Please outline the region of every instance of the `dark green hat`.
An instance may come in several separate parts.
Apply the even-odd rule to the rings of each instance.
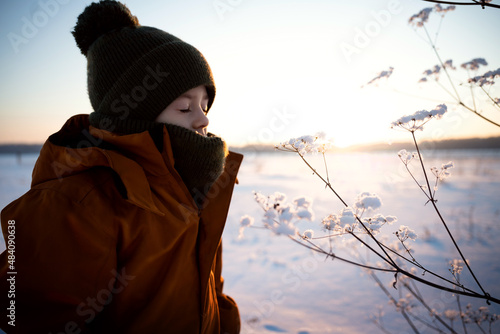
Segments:
[[[88,92],[94,112],[90,114],[90,125],[117,133],[134,133],[150,130],[158,124],[153,121],[170,103],[185,92],[200,85],[206,85],[209,98],[208,109],[212,105],[215,95],[215,85],[210,67],[201,53],[193,46],[166,32],[152,27],[140,26],[138,20],[125,5],[115,1],[106,0],[90,4],[79,17],[73,32],[76,42],[82,53],[88,58]]]

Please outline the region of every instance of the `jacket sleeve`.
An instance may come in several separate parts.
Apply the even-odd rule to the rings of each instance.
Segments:
[[[92,321],[112,296],[116,273],[116,243],[109,228],[105,224],[112,225],[92,216],[92,212],[73,199],[52,189],[33,189],[6,207],[1,214],[2,230],[6,243],[14,246],[15,261],[9,261],[9,249],[0,255],[0,307],[4,310],[14,304],[14,310],[9,311],[10,317],[1,316],[0,327],[8,333],[85,333],[86,324]]]
[[[234,299],[227,295],[223,294],[223,286],[224,280],[221,275],[222,269],[222,241],[219,245],[216,256],[216,261],[215,270],[214,274],[216,282],[216,286],[217,300],[219,309],[220,319],[220,334],[236,334],[240,332],[241,323],[240,322],[240,317],[238,307]]]

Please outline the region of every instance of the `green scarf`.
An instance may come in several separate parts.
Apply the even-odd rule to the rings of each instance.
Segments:
[[[196,132],[177,125],[165,124],[170,138],[174,158],[175,162],[174,166],[180,175],[199,208],[202,208],[206,195],[213,184],[223,172],[225,159],[228,153],[227,146],[223,139],[210,133],[206,137]]]

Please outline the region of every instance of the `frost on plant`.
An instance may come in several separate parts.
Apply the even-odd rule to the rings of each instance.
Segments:
[[[300,234],[296,225],[303,221],[311,221],[315,218],[312,209],[312,200],[307,197],[299,197],[289,203],[284,194],[277,192],[268,196],[255,192],[254,195],[256,201],[264,210],[262,221],[263,227],[271,230],[276,234],[281,235],[298,236],[304,239],[312,239],[314,234],[313,230],[309,229]],[[364,192],[358,195],[352,207],[345,207],[335,214],[331,214],[323,218],[321,222],[322,229],[327,232],[329,237],[341,236],[352,233],[361,234],[371,233],[373,236],[380,232],[381,227],[387,224],[392,224],[398,220],[395,216],[385,216],[381,214],[375,214],[370,217],[361,217],[366,210],[376,210],[383,204],[378,195],[368,192]],[[240,239],[243,235],[243,228],[253,226],[253,218],[247,216],[243,216],[240,221]]]
[[[440,170],[436,167],[431,167],[431,172],[435,175],[437,179],[442,180],[452,175],[449,169],[450,169],[454,167],[454,165],[452,161],[449,162],[445,164],[442,164],[442,166]]]
[[[449,309],[444,312],[444,316],[451,321],[453,321],[458,318],[459,314],[460,315],[458,311],[457,310]]]
[[[331,148],[331,143],[325,140],[323,132],[315,135],[307,135],[296,138],[292,138],[285,142],[280,143],[278,146],[274,147],[279,150],[290,151],[299,153],[300,155],[304,155],[310,153],[324,153]]]
[[[241,217],[240,222],[240,227],[239,232],[238,239],[242,239],[244,236],[243,234],[244,228],[252,226],[254,222],[254,218],[248,215],[245,215]]]
[[[497,69],[493,71],[489,71],[480,76],[476,76],[472,78],[469,79],[469,83],[473,83],[476,84],[481,87],[485,85],[491,85],[495,84],[494,78],[499,77],[500,77],[500,68]]]
[[[397,218],[394,216],[384,216],[381,214],[376,214],[375,216],[363,219],[364,224],[368,227],[373,235],[377,235],[380,231],[381,227],[385,225],[385,224],[389,224],[390,225],[397,221]]]
[[[389,69],[384,71],[381,71],[379,74],[369,81],[366,85],[369,85],[377,81],[378,81],[383,78],[387,78],[387,79],[392,75],[394,67],[389,67]]]
[[[304,239],[312,239],[314,234],[314,231],[310,229],[309,229],[305,231],[304,232],[302,236]]]
[[[418,152],[409,153],[406,149],[403,149],[398,152],[398,156],[403,163],[403,164],[407,166],[413,159],[419,159]]]
[[[350,207],[346,207],[341,210],[338,214],[331,214],[326,217],[322,219],[322,226],[324,230],[330,231],[335,234],[340,235],[344,234],[346,230],[346,225],[349,229],[351,225],[355,223],[355,216],[353,211]]]
[[[407,240],[408,239],[415,241],[417,237],[417,235],[414,230],[410,229],[408,226],[402,225],[401,225],[398,231],[395,232],[395,234],[400,241],[403,242]]]
[[[323,218],[321,223],[324,231],[329,231],[330,236],[341,236],[347,233],[367,234],[367,230],[359,223],[362,222],[366,228],[368,228],[371,234],[375,235],[379,233],[382,226],[388,224],[392,224],[398,220],[395,216],[385,216],[381,214],[375,214],[374,216],[361,218],[361,214],[367,209],[376,210],[381,206],[382,202],[380,198],[375,194],[366,192],[359,194],[352,208],[348,207],[343,208],[338,214],[331,214]],[[354,210],[362,212],[359,216]]]
[[[364,193],[359,194],[356,201],[354,205],[354,208],[363,210],[366,209],[370,209],[375,210],[381,207],[382,203],[381,199],[378,195],[367,192],[362,192]]]
[[[433,9],[433,7],[428,7],[423,9],[418,13],[411,16],[409,20],[409,24],[414,25],[418,27],[422,27],[428,20],[429,16]]]
[[[266,196],[258,192],[254,192],[255,201],[261,206],[264,211],[263,219],[262,220],[264,227],[271,230],[278,235],[288,235],[295,236],[299,232],[295,225],[302,221],[310,221],[314,219],[314,215],[312,209],[312,199],[305,197],[296,198],[293,202],[293,204],[288,202],[285,194],[276,191],[273,195]],[[243,228],[253,226],[253,218],[247,216],[243,216],[240,221],[240,236],[243,236]]]
[[[408,311],[410,311],[413,307],[411,300],[411,297],[413,297],[409,294],[407,294],[406,298],[401,298],[397,301],[395,306],[397,311],[400,312],[403,310]]]
[[[447,12],[455,10],[455,6],[451,5],[451,6],[444,7],[439,4],[435,6],[422,9],[420,12],[410,17],[409,22],[410,25],[414,25],[417,27],[423,27],[426,22],[428,22],[430,14],[434,11],[437,13],[441,14],[441,16],[444,16]]]
[[[404,116],[395,121],[391,123],[391,128],[398,127],[413,132],[417,130],[423,130],[423,125],[433,118],[440,119],[447,111],[447,106],[444,104],[440,104],[430,111],[424,110],[417,111],[413,114]]]
[[[488,307],[484,306],[479,307],[477,310],[473,310],[471,304],[466,305],[466,311],[462,313],[462,317],[465,323],[471,323],[475,324],[480,325],[484,322],[491,324],[499,320],[500,320],[500,315],[494,314],[495,313],[490,313]]]
[[[456,7],[453,5],[451,5],[447,7],[443,7],[439,4],[437,4],[434,8],[437,13],[441,13],[443,17],[447,12],[455,10]]]
[[[435,65],[433,68],[425,70],[423,73],[424,77],[423,77],[417,82],[427,82],[429,77],[433,77],[437,82],[439,80],[439,76],[442,68],[440,65]],[[453,66],[453,62],[450,58],[450,60],[445,61],[443,65],[443,68],[448,68],[454,70],[457,68]]]
[[[450,271],[453,275],[457,275],[461,273],[463,269],[464,262],[462,260],[458,259],[455,259],[449,262],[450,266]]]
[[[444,68],[449,68],[453,70],[456,70],[456,67],[453,66],[453,61],[450,59],[444,62]]]
[[[461,65],[462,68],[470,70],[478,70],[481,65],[486,66],[488,65],[485,59],[483,58],[475,58],[468,62],[466,62],[462,64]]]

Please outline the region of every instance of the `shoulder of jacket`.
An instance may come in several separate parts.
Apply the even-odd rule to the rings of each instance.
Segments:
[[[123,197],[125,192],[123,185],[112,169],[107,167],[95,167],[83,172],[59,179],[55,179],[41,183],[33,187],[32,190],[50,190],[56,192],[77,203],[81,203],[91,194],[95,195],[99,192],[102,193],[106,193],[110,191],[116,191]]]

